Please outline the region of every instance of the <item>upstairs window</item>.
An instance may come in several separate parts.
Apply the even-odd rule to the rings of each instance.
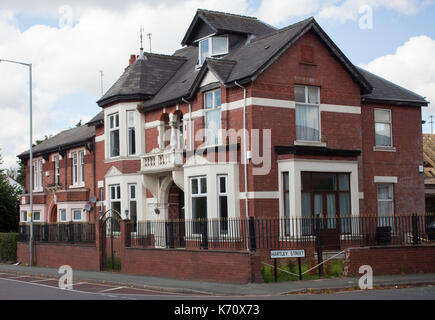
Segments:
[[[78,159],[77,152],[74,152],[73,155],[73,183],[74,185],[78,184]]]
[[[222,55],[227,54],[229,50],[228,45],[228,36],[216,36],[214,37],[210,37],[199,42],[199,65],[202,65],[207,57]]]
[[[127,114],[127,120],[128,140],[128,155],[135,155],[136,153],[136,146],[135,127],[135,112],[133,111],[128,111]]]
[[[109,147],[110,157],[116,157],[120,155],[119,142],[119,114],[115,113],[117,114],[110,115],[109,118],[109,136],[110,134],[109,143],[110,143]]]
[[[84,151],[80,151],[79,153],[80,157],[80,183],[84,184],[84,168],[85,170],[84,163]]]
[[[311,86],[295,86],[296,114],[296,139],[306,141],[320,141],[320,113],[319,109],[320,105],[320,88]]]
[[[205,111],[206,115],[205,117],[206,145],[217,145],[221,144],[221,131],[222,127],[221,122],[221,93],[220,89],[204,93],[205,105]]]
[[[60,169],[59,160],[59,156],[56,156],[55,159],[55,168],[54,172],[55,178],[55,185],[59,185],[60,175]]]
[[[375,109],[375,140],[376,146],[385,146],[392,147],[392,140],[391,117],[391,110],[387,109]]]

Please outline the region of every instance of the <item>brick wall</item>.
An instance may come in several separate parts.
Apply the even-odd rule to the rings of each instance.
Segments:
[[[57,244],[46,244],[38,243],[34,245],[34,262],[36,266],[57,268],[63,265],[70,265],[73,269],[90,270],[100,270],[100,265],[98,251],[96,246],[77,245]],[[17,259],[24,264],[29,264],[30,259],[29,246],[27,243],[17,243]]]
[[[419,246],[400,246],[353,248],[346,249],[346,255],[344,276],[358,276],[359,266],[366,265],[370,265],[373,269],[373,275],[398,274],[427,273],[435,273],[435,245],[423,245]]]
[[[165,277],[190,280],[209,281],[237,283],[261,282],[261,263],[259,257],[246,252],[191,250],[153,249],[125,248],[121,264],[123,273]]]

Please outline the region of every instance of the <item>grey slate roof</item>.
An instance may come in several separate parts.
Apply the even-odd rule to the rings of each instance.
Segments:
[[[360,85],[361,91],[365,99],[381,98],[393,101],[410,101],[422,105],[428,104],[422,97],[371,74],[353,65],[317,23],[312,17],[279,30],[273,29],[255,18],[234,15],[204,10],[199,9],[185,37],[185,39],[195,24],[195,19],[202,19],[215,29],[241,30],[262,33],[256,29],[261,23],[264,27],[264,34],[253,37],[248,37],[225,56],[218,58],[207,58],[201,69],[197,69],[198,57],[198,48],[194,46],[188,46],[176,51],[173,56],[151,55],[147,54],[147,62],[137,62],[128,68],[118,81],[99,102],[100,106],[124,97],[134,98],[143,101],[143,110],[149,110],[180,102],[183,98],[189,100],[194,96],[204,75],[209,69],[215,74],[222,84],[228,87],[234,86],[236,81],[241,84],[252,82],[302,36],[307,32],[314,31],[325,44],[329,50],[348,71],[356,83]]]
[[[239,15],[202,9],[198,9],[196,14],[181,43],[183,46],[190,43],[189,39],[192,31],[195,27],[199,19],[203,21],[217,33],[226,32],[232,32],[259,36],[267,34],[276,30],[274,27],[269,25],[254,17],[243,16]]]
[[[54,136],[46,140],[32,148],[33,154],[34,156],[38,156],[46,153],[53,152],[63,149],[71,148],[77,146],[83,145],[92,140],[95,135],[95,127],[91,126],[91,127],[85,125],[82,126],[62,131]],[[18,155],[19,158],[24,159],[28,158],[30,154],[29,150],[28,150]]]
[[[163,104],[173,102],[182,97],[192,97],[203,76],[209,68],[217,75],[224,84],[229,86],[236,81],[243,83],[243,79],[247,82],[252,81],[270,64],[276,59],[304,33],[314,28],[320,29],[320,28],[312,17],[287,27],[270,33],[261,37],[256,38],[236,48],[221,59],[213,59],[207,58],[199,73],[195,68],[197,61],[197,47],[187,47],[176,52],[175,55],[184,55],[188,60],[177,72],[171,80],[152,98],[144,103],[144,110],[158,107]],[[349,60],[334,46],[332,49],[349,71],[367,92],[371,89],[370,84],[362,76]],[[329,44],[333,42],[328,38],[324,40]]]
[[[104,111],[101,111],[87,123],[85,124],[88,126],[96,125],[99,124],[103,124],[104,120]]]
[[[101,106],[107,105],[115,100],[118,101],[121,99],[127,100],[140,98],[145,99],[157,93],[160,89],[175,73],[186,60],[182,57],[170,56],[157,54],[145,53],[145,59],[137,59],[132,65],[128,66],[123,74],[97,103]]]
[[[404,104],[408,103],[412,104],[416,104],[418,106],[427,106],[428,103],[425,98],[409,90],[397,85],[370,72],[364,69],[357,67],[361,73],[371,84],[373,88],[372,92],[368,94],[363,95],[364,100],[373,101],[401,102]]]

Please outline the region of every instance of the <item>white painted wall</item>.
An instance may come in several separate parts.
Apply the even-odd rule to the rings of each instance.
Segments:
[[[279,206],[280,216],[284,217],[283,198],[283,172],[289,172],[290,186],[290,216],[295,217],[301,217],[301,171],[314,172],[333,172],[350,173],[351,209],[351,215],[359,215],[359,199],[358,176],[358,161],[342,161],[320,160],[294,159],[290,159],[288,160],[282,160],[278,161],[279,199]]]

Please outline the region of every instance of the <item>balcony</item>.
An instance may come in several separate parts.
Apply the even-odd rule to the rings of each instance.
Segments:
[[[183,165],[183,150],[177,149],[179,150],[158,150],[141,156],[141,171],[144,173],[154,173],[170,171],[174,170],[175,168]]]

